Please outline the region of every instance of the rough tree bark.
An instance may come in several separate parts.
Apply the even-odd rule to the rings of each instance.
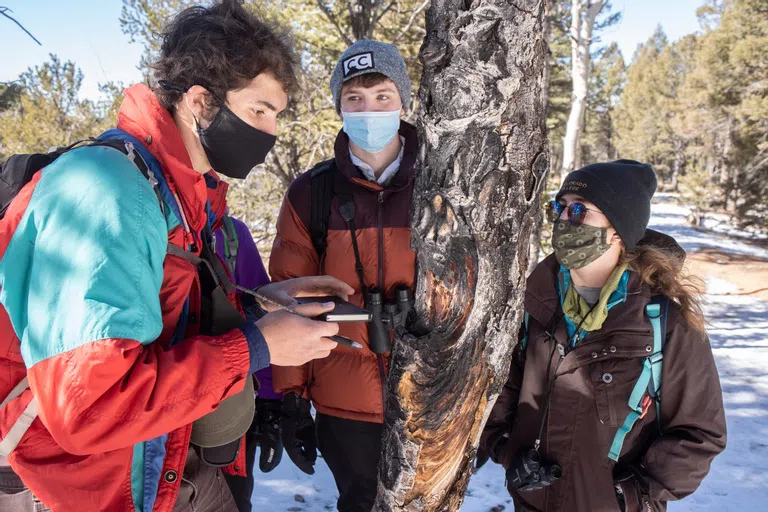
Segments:
[[[479,437],[492,406],[506,378],[519,327],[528,255],[528,242],[548,161],[545,121],[546,104],[542,95],[547,49],[543,34],[544,0],[434,0],[427,16],[427,35],[420,56],[425,69],[421,84],[418,126],[421,146],[412,212],[412,245],[418,256],[416,297],[418,322],[406,333],[398,333],[391,360],[378,494],[375,511],[426,511],[459,510],[466,490]]]
[[[578,152],[583,126],[584,115],[588,91],[588,83],[590,68],[590,49],[595,22],[598,15],[608,0],[572,0],[570,35],[571,39],[572,57],[571,73],[573,90],[572,95],[572,105],[566,128],[566,134],[563,141],[563,157],[560,177],[564,179],[567,174],[578,166]]]
[[[544,7],[543,32],[543,37],[547,45],[547,53],[545,61],[545,66],[542,90],[542,98],[546,106],[545,113],[545,117],[549,118],[550,108],[549,94],[552,60],[552,53],[548,46],[551,41],[552,21],[552,4],[553,0],[544,0]],[[539,259],[541,251],[541,239],[544,217],[540,208],[534,215],[534,224],[531,232],[529,244],[529,264],[527,275],[530,275]],[[543,188],[546,190],[548,174],[542,178],[543,182]],[[549,150],[551,154],[551,144],[548,144]],[[552,170],[550,160],[550,165],[548,172]]]

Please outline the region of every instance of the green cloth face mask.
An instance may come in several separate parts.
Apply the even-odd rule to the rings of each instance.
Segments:
[[[565,220],[557,220],[554,225],[552,239],[552,245],[558,262],[567,269],[571,270],[581,268],[591,263],[607,252],[611,246],[608,242],[607,237],[608,228],[603,228],[585,225],[576,226]]]

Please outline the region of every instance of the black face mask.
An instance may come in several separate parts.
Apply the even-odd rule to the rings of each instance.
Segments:
[[[210,125],[206,128],[201,128],[197,122],[197,128],[201,143],[212,167],[216,172],[232,178],[245,179],[253,167],[264,162],[267,155],[276,143],[276,136],[261,131],[249,125],[232,112],[227,106],[222,106]]]

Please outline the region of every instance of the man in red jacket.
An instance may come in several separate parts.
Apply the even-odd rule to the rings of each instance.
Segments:
[[[338,326],[279,311],[267,314],[235,289],[211,246],[211,234],[219,227],[226,208],[226,183],[219,181],[216,173],[242,179],[265,158],[275,142],[278,116],[295,86],[296,55],[277,33],[233,0],[226,0],[209,8],[194,7],[181,12],[164,31],[159,60],[154,65],[157,88],[137,85],[126,90],[117,128],[102,135],[99,142],[69,151],[32,176],[13,198],[0,221],[0,397],[4,397],[0,412],[0,510],[41,510],[38,500],[54,511],[128,511],[237,510],[217,466],[235,474],[244,474],[245,458],[241,440],[253,417],[252,374],[268,365],[295,365],[329,355]],[[268,285],[260,290],[266,310],[275,302],[287,305],[298,295],[349,295],[353,290],[335,278],[322,277]],[[311,317],[331,308],[302,306],[299,313]]]

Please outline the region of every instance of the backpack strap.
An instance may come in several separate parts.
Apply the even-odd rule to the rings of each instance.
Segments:
[[[663,295],[656,295],[651,298],[651,302],[646,307],[646,314],[651,320],[653,329],[654,343],[654,351],[652,365],[652,377],[648,387],[648,395],[655,403],[657,424],[659,433],[662,433],[660,418],[660,397],[662,381],[662,372],[663,352],[666,340],[666,328],[669,299]],[[655,321],[652,315],[657,313],[658,310],[657,320]]]
[[[529,332],[530,314],[525,310],[523,321],[523,336],[519,342],[521,351],[525,351],[528,343],[529,336]]]
[[[0,443],[0,456],[7,457],[16,447],[37,416],[37,406],[36,399],[34,396],[20,416],[6,434]],[[5,398],[0,406],[0,408],[5,407],[6,404],[18,397],[29,388],[28,379],[26,375],[11,391]]]
[[[162,211],[165,216],[166,205],[171,210],[184,230],[188,232],[188,225],[180,205],[165,179],[159,162],[141,141],[124,131],[117,128],[112,128],[99,136],[98,140],[103,143],[122,144],[123,150],[118,146],[114,146],[133,159],[139,169],[145,176],[153,187],[160,201]],[[131,143],[132,154],[126,152],[127,143]]]
[[[223,243],[226,261],[232,276],[233,276],[234,278],[239,247],[239,241],[235,227],[231,217],[225,215],[223,218],[223,222],[222,231],[224,235]]]
[[[333,192],[333,176],[336,168],[335,161],[333,159],[317,164],[311,171],[311,207],[310,232],[313,245],[321,261],[325,254],[331,203]]]
[[[662,375],[663,352],[666,335],[666,320],[668,305],[668,299],[660,294],[652,298],[645,308],[646,315],[651,322],[653,334],[653,345],[651,354],[644,359],[642,372],[635,385],[628,401],[630,412],[614,437],[608,456],[611,460],[618,461],[625,438],[639,418],[643,417],[646,411],[644,400],[646,392],[650,400],[656,401],[656,412],[657,424],[661,434],[660,413],[660,394]]]
[[[362,262],[357,241],[354,219],[356,214],[355,206],[348,180],[341,176],[337,177],[337,168],[334,159],[320,163],[311,170],[311,208],[310,231],[313,244],[321,262],[325,255],[327,244],[328,223],[330,217],[331,203],[334,193],[339,197],[339,210],[346,223],[351,235],[352,244],[355,257],[355,270],[359,280],[361,292],[365,297],[366,291]]]

